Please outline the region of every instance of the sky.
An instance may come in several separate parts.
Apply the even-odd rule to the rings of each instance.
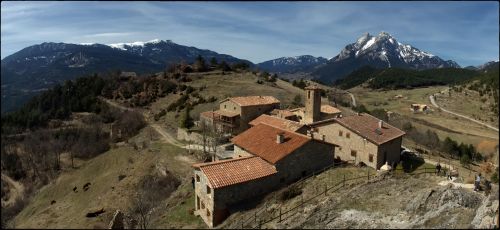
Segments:
[[[401,43],[409,44],[421,50],[437,55],[446,60],[454,60],[463,67],[471,65],[477,66],[486,62],[499,59],[499,2],[493,2],[348,2],[88,2],[28,2],[11,2],[1,1],[1,59],[28,46],[48,42],[85,43],[100,43],[105,44],[125,42],[147,41],[155,39],[170,40],[178,44],[207,49],[245,59],[257,63],[285,56],[310,55],[330,58],[336,56],[346,45],[354,42],[365,32],[376,35],[383,31],[388,32]]]

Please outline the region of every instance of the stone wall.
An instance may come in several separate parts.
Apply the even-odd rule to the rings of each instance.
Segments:
[[[202,145],[203,143],[203,136],[200,134],[195,132],[191,132],[187,130],[182,128],[178,128],[177,131],[177,139],[179,140],[190,141],[195,144],[198,144]],[[207,144],[211,143],[212,138],[208,137],[206,137],[207,141]]]
[[[266,105],[246,106],[241,108],[240,129],[242,132],[250,127],[248,123],[263,114],[268,113],[274,109],[279,109],[281,104],[277,103],[275,104]]]
[[[383,165],[384,165],[387,160],[388,164],[392,166],[394,163],[398,163],[400,160],[400,153],[401,149],[402,137],[398,138],[390,141],[383,144],[378,147],[377,165],[377,169]]]
[[[317,132],[314,132],[313,135],[315,139],[321,139],[323,134],[325,137],[325,141],[331,143],[339,145],[335,150],[336,156],[345,161],[352,161],[356,163],[362,162],[370,167],[378,169],[380,166],[377,165],[378,158],[378,146],[361,136],[344,127],[337,123],[329,123],[322,126],[317,127]],[[351,153],[352,150],[356,152],[354,157]],[[373,157],[370,163],[370,155],[374,156]]]
[[[212,188],[211,194],[207,194],[208,178],[202,173],[200,169],[194,169],[195,187],[195,214],[199,215],[208,226],[213,227],[213,222],[214,204],[213,200],[214,196],[214,192]],[[207,209],[210,213],[210,216],[207,216]]]
[[[282,159],[276,163],[276,166],[281,184],[288,184],[297,180],[306,175],[312,174],[314,172],[333,164],[335,156],[335,149],[333,145],[316,141],[310,141],[292,153]]]

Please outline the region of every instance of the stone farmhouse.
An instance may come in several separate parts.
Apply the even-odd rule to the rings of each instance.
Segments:
[[[364,113],[347,116],[342,116],[341,111],[331,105],[321,105],[320,88],[313,86],[305,87],[305,107],[291,110],[279,109],[280,102],[273,97],[257,96],[228,98],[220,103],[220,110],[202,113],[200,118],[209,124],[214,124],[221,119],[225,119],[222,127],[242,133],[230,139],[235,148],[228,157],[229,159],[206,163],[194,164],[195,188],[195,212],[211,227],[218,225],[227,217],[231,206],[247,199],[264,194],[291,183],[318,170],[333,164],[335,159],[361,164],[378,169],[386,163],[393,165],[400,161],[400,148],[404,132],[368,114]]]
[[[249,128],[248,123],[260,115],[271,111],[280,107],[280,101],[272,96],[248,96],[246,97],[233,97],[222,100],[219,106],[219,110],[202,112],[200,115],[200,121],[208,125],[214,126],[221,131],[236,134]]]
[[[209,227],[213,227],[222,222],[229,214],[229,207],[233,204],[264,194],[297,180],[313,172],[321,169],[333,163],[335,148],[333,144],[314,139],[308,136],[265,124],[259,123],[231,140],[235,147],[233,159],[197,164],[193,165],[195,177],[195,214],[199,215]]]
[[[388,164],[393,166],[400,161],[400,149],[404,132],[366,113],[356,114],[356,115],[340,117],[317,122],[309,124],[312,129],[312,136],[330,143],[334,143],[338,146],[336,150],[336,156],[339,160],[354,162],[356,165],[362,163],[373,168],[378,169],[387,162]]]

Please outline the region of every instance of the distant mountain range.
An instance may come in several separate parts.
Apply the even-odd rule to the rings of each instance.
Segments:
[[[180,45],[168,40],[153,40],[148,42],[123,43],[106,45],[100,44],[77,44],[55,43],[45,43],[31,46],[4,58],[1,62],[2,106],[2,113],[14,109],[37,93],[63,81],[94,73],[119,70],[145,73],[163,71],[169,64],[184,61],[189,63],[194,61],[199,54],[207,60],[214,57],[219,61],[223,60],[229,63],[245,62],[253,66],[251,62],[228,55],[206,50]]]
[[[283,57],[267,61],[257,64],[257,68],[267,71],[277,73],[287,73],[308,72],[312,72],[314,69],[316,67],[326,63],[328,60],[322,57],[316,57],[309,55],[301,55],[303,56],[287,57]]]
[[[386,32],[382,32],[377,36],[373,36],[367,33],[362,36],[354,43],[348,45],[336,56],[331,59],[325,64],[316,68],[312,75],[319,80],[326,82],[331,82],[344,77],[356,70],[364,66],[369,66],[380,69],[391,67],[399,68],[420,70],[438,68],[461,68],[458,64],[451,60],[446,61],[430,53],[422,51],[409,45],[400,43],[396,39]]]
[[[246,62],[251,66],[270,72],[278,73],[282,76],[293,78],[314,78],[327,83],[332,83],[347,76],[356,70],[368,66],[376,69],[397,68],[415,70],[422,70],[440,68],[461,68],[458,64],[451,60],[446,61],[432,54],[399,42],[388,33],[382,32],[378,36],[373,36],[367,33],[363,35],[355,42],[348,45],[337,55],[330,59],[308,55],[292,57],[283,57],[263,62],[256,65],[249,61],[224,54],[220,54],[213,51],[180,45],[168,40],[154,40],[147,42],[121,43],[111,44],[86,44],[44,43],[28,47],[5,58],[1,62],[2,106],[2,113],[13,110],[25,102],[34,95],[63,81],[94,73],[120,70],[129,72],[146,73],[158,72],[163,70],[170,64],[183,61],[192,63],[199,54],[207,60],[214,57],[219,61],[223,60],[229,63]],[[488,63],[483,66],[465,68],[475,70],[487,69],[493,63]]]

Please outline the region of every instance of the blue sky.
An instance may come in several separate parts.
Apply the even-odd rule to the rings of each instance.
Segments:
[[[353,42],[364,33],[377,34],[382,31],[390,33],[400,42],[410,44],[422,50],[435,54],[446,60],[453,59],[463,66],[482,64],[491,60],[498,60],[499,46],[499,2],[493,2],[8,2],[2,1],[1,6],[1,57],[3,58],[28,46],[48,41],[72,43],[111,43],[145,41],[156,39],[171,40],[176,43],[228,54],[249,60],[256,63],[284,56],[293,56],[307,54],[329,58],[337,55],[344,46]]]

